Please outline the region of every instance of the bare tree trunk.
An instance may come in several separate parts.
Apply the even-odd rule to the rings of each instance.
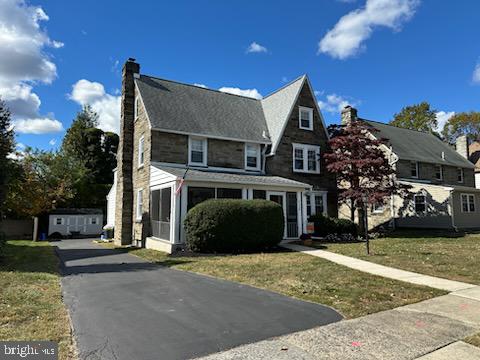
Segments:
[[[355,207],[354,200],[352,199],[350,199],[350,203],[351,221],[354,222],[355,222]]]

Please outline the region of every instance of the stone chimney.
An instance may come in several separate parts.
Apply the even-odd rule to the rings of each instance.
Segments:
[[[116,193],[115,216],[115,244],[120,245],[126,245],[131,243],[132,239],[133,215],[133,188],[132,181],[133,147],[134,117],[135,88],[134,81],[135,74],[139,74],[140,70],[140,66],[134,59],[130,58],[124,63],[122,74],[122,88],[121,111],[119,144],[117,154],[117,182]]]
[[[349,105],[348,105],[344,107],[341,112],[341,124],[343,125],[347,125],[353,121],[356,121],[357,119],[357,109],[356,109]]]
[[[456,138],[456,150],[457,152],[468,160],[470,156],[469,151],[469,143],[467,135],[462,135]]]

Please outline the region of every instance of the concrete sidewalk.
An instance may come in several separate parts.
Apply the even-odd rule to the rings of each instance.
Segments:
[[[471,284],[430,276],[385,266],[343,255],[299,245],[285,243],[280,246],[291,250],[300,252],[325,259],[350,268],[364,272],[384,277],[411,283],[448,291],[456,291],[474,288],[477,286]]]
[[[465,344],[461,340],[480,331],[480,296],[463,297],[453,293],[447,295],[399,308],[291,334],[264,341],[235,348],[225,352],[215,354],[202,358],[203,360],[278,359],[311,360],[315,359],[396,360],[410,360],[414,359],[431,360],[459,359],[466,360],[480,359],[480,348]]]

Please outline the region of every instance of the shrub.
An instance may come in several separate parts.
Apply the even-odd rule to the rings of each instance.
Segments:
[[[270,201],[260,200],[216,199],[218,200],[208,200],[197,205],[188,212],[184,222],[186,233],[187,248],[192,251],[199,252],[240,253],[258,251],[273,247],[282,240],[284,231],[284,224],[283,211],[280,205]]]
[[[3,254],[4,248],[6,244],[6,237],[5,233],[0,231],[0,258]]]
[[[351,221],[347,219],[343,219],[333,218],[327,217],[321,214],[314,214],[309,219],[310,222],[314,222],[315,234],[317,236],[324,237],[330,234],[350,234],[355,237],[357,236],[358,232],[357,225]]]
[[[335,234],[330,234],[324,237],[324,241],[331,243],[347,243],[358,242],[358,241],[357,237],[347,233],[342,234],[338,234],[334,233]]]

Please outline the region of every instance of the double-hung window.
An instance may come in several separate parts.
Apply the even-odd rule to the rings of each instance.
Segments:
[[[435,166],[435,172],[436,180],[443,180],[443,166],[438,164],[436,165]]]
[[[372,212],[375,213],[383,213],[385,209],[385,206],[383,201],[379,201],[375,203],[374,203],[372,207]]]
[[[419,167],[418,162],[414,161],[411,161],[410,164],[410,174],[412,178],[418,178],[419,176]]]
[[[138,152],[138,167],[142,167],[144,164],[144,136],[143,136],[139,139]]]
[[[207,139],[203,138],[193,137],[189,137],[189,165],[207,166]]]
[[[326,193],[316,192],[307,192],[305,196],[306,202],[306,208],[307,218],[311,216],[311,215],[320,214],[325,214],[326,212]]]
[[[418,214],[422,214],[426,213],[427,208],[426,203],[426,196],[423,194],[416,194],[414,197],[414,204],[415,212]]]
[[[260,145],[258,144],[247,144],[249,143],[245,144],[245,169],[250,170],[260,170],[261,155],[260,154]]]
[[[309,130],[313,130],[313,109],[311,108],[303,107],[299,107],[299,127],[300,129]]]
[[[457,180],[459,183],[463,183],[464,179],[464,175],[463,168],[457,168]]]
[[[462,210],[462,212],[470,213],[471,212],[475,212],[475,199],[473,194],[461,194]]]
[[[137,192],[136,211],[136,218],[138,221],[142,220],[143,208],[143,189],[138,189]]]
[[[301,144],[293,144],[293,172],[316,173],[320,173],[320,146]]]

